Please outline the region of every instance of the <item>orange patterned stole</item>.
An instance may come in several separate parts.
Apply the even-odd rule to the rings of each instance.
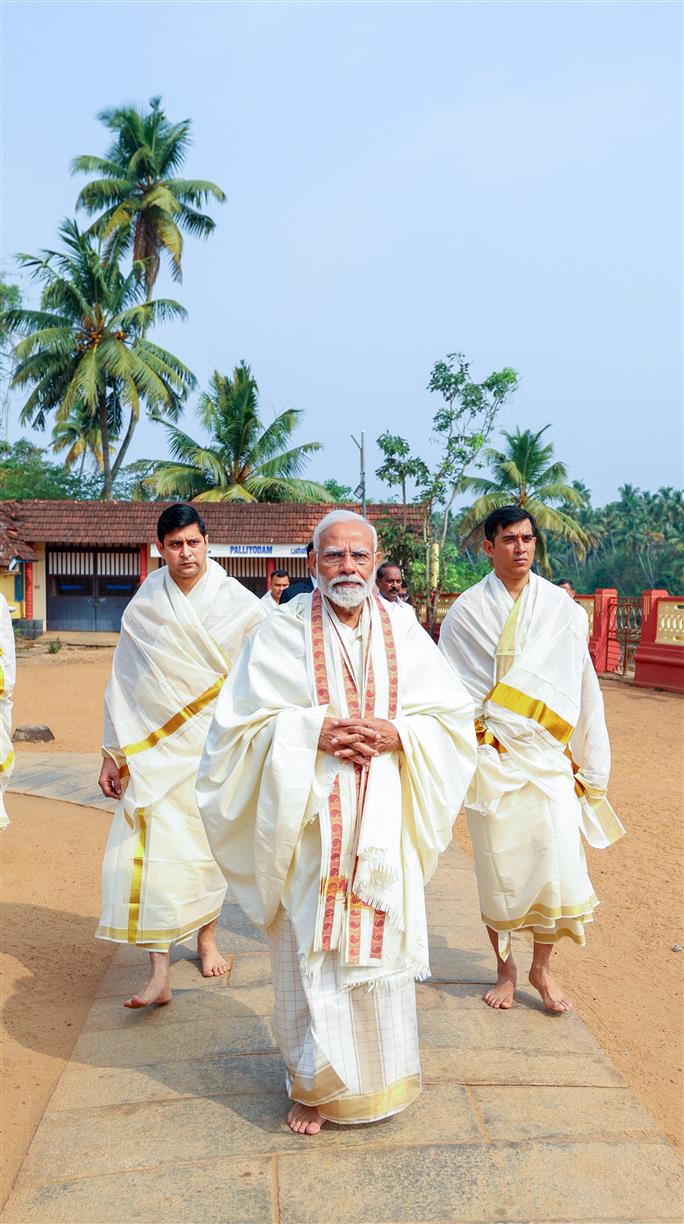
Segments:
[[[319,928],[322,932],[320,950],[331,951],[336,913],[343,907],[344,938],[342,942],[345,963],[354,965],[360,962],[362,914],[373,914],[370,942],[370,959],[382,959],[385,913],[366,904],[355,895],[352,884],[342,872],[344,825],[339,775],[335,780],[328,802],[330,829],[330,848],[328,860],[322,870],[319,903]],[[331,702],[325,655],[323,603],[320,590],[316,589],[312,596],[311,620],[314,676],[318,703],[327,705]],[[364,671],[367,675],[362,715],[360,697],[354,677],[343,652],[342,668],[347,706],[350,717],[373,717],[375,713],[376,685],[370,646],[373,619],[364,664]],[[379,614],[388,673],[388,720],[396,718],[398,701],[398,673],[396,652],[389,614],[376,594],[374,601]],[[351,841],[356,848],[363,811],[369,767],[355,766],[356,809]],[[354,870],[358,858],[354,849]]]

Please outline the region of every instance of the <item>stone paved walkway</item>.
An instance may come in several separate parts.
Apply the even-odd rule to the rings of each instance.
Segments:
[[[517,1006],[508,1013],[494,1013],[481,1002],[483,984],[491,979],[490,954],[479,918],[473,871],[464,854],[452,846],[429,890],[433,980],[418,987],[424,1093],[402,1114],[376,1126],[326,1127],[315,1139],[291,1135],[284,1122],[287,1102],[269,1020],[271,1001],[269,961],[262,938],[233,903],[225,906],[221,921],[223,950],[233,957],[230,979],[203,980],[192,948],[178,949],[172,970],[174,1000],[168,1008],[130,1013],[121,1001],[141,981],[141,956],[134,948],[119,948],[103,981],[73,1053],[31,1145],[2,1219],[9,1224],[99,1224],[168,1221],[172,1224],[375,1224],[526,1221],[530,1224],[659,1224],[683,1221],[681,1163],[577,1015],[546,1016],[532,991],[521,989]],[[516,955],[525,971],[530,959],[524,939],[516,937]]]

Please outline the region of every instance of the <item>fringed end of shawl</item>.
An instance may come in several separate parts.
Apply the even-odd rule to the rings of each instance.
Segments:
[[[383,877],[390,883],[395,883],[399,878],[399,868],[396,862],[390,860],[386,851],[376,848],[359,852],[359,866],[373,874]]]
[[[344,992],[364,986],[368,991],[392,992],[412,982],[422,982],[431,976],[429,964],[420,962],[413,962],[412,966],[408,968],[403,972],[385,978],[379,977],[365,979],[359,979],[352,983],[346,984],[341,988]]]

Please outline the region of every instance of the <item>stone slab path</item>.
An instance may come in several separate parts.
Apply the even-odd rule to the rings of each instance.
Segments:
[[[115,805],[112,800],[105,799],[97,785],[102,759],[100,753],[79,753],[27,751],[20,751],[16,753],[15,765],[9,783],[9,789],[13,792],[63,800],[82,805],[112,811]]]
[[[226,904],[221,920],[221,946],[233,958],[230,979],[203,980],[192,947],[177,950],[172,970],[174,1000],[168,1007],[132,1013],[121,1002],[140,982],[143,958],[134,948],[119,948],[102,982],[79,1039],[34,1138],[2,1218],[8,1224],[153,1224],[160,1220],[176,1224],[420,1224],[526,1222],[530,1224],[682,1224],[682,1168],[679,1158],[576,1014],[546,1016],[531,989],[521,989],[517,1006],[507,1013],[490,1011],[481,1000],[483,984],[491,980],[490,954],[479,918],[473,869],[461,851],[452,846],[429,890],[432,980],[418,987],[424,1093],[412,1107],[386,1123],[346,1128],[328,1124],[315,1139],[292,1135],[285,1123],[287,1099],[269,1020],[272,999],[268,956],[263,939],[234,904]],[[516,937],[516,957],[526,972],[530,953],[523,937]]]

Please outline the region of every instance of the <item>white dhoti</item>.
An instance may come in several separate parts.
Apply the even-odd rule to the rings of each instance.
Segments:
[[[104,750],[118,765],[124,793],[115,810],[102,868],[102,912],[96,937],[163,952],[187,939],[219,915],[227,885],[210,849],[194,793],[197,770],[216,699],[247,634],[264,618],[258,599],[209,559],[206,574],[186,596],[164,568],[150,575],[125,611],[105,703]]]
[[[275,1000],[272,1025],[286,1068],[287,1092],[294,1101],[316,1106],[323,1117],[341,1124],[367,1123],[398,1113],[419,1095],[421,1088],[414,981],[405,981],[392,989],[358,987],[350,990],[340,990],[337,951],[325,954],[318,979],[314,980],[302,971],[296,936],[290,921],[282,907],[266,934],[271,955]]]
[[[12,724],[12,693],[14,688],[16,673],[16,664],[14,634],[9,610],[5,597],[0,594],[0,830],[8,826],[9,822],[4,803],[4,792],[14,765],[15,756],[12,746],[11,732]]]
[[[588,875],[581,835],[595,848],[607,847],[625,832],[607,799],[610,751],[599,684],[586,647],[586,614],[560,590],[534,574],[516,601],[493,573],[457,599],[443,625],[439,643],[475,701],[479,764],[465,804],[472,841],[482,917],[487,926],[498,934],[500,955],[508,957],[511,930],[530,929],[536,942],[549,944],[566,935],[581,945],[598,901]]]

